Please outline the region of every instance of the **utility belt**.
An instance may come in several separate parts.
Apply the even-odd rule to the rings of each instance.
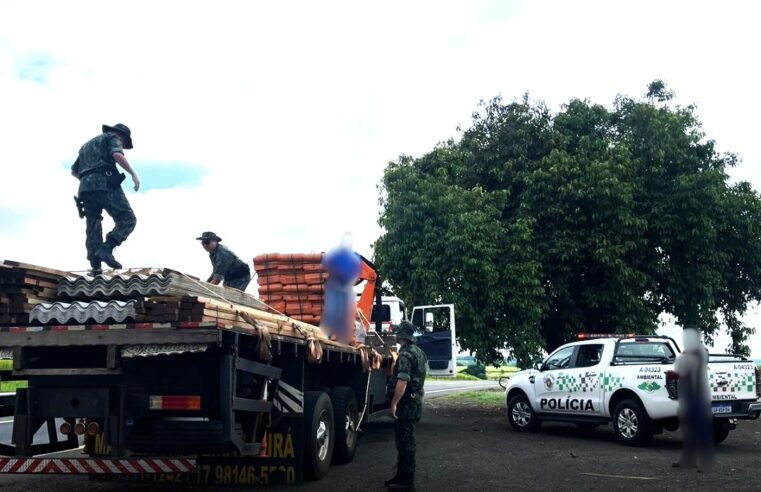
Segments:
[[[121,173],[113,166],[105,166],[105,165],[83,172],[85,173],[80,174],[80,180],[87,175],[98,174],[106,177],[106,181],[109,188],[114,189],[120,188],[122,183],[126,178],[125,174]]]
[[[408,385],[406,390],[401,400],[403,402],[407,403],[412,402],[417,400],[421,400],[424,395],[424,392],[422,388],[412,388]]]

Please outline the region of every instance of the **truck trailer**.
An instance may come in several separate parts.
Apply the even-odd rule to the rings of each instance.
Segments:
[[[4,379],[25,379],[28,386],[0,399],[1,416],[13,416],[13,442],[0,445],[0,473],[79,474],[126,479],[146,479],[194,483],[250,485],[299,482],[323,478],[332,464],[351,462],[356,452],[360,427],[368,419],[389,413],[388,383],[397,351],[394,336],[370,329],[361,348],[326,339],[317,328],[271,312],[253,297],[216,286],[196,284],[176,271],[119,273],[112,278],[82,276],[61,278],[57,291],[79,301],[35,304],[39,316],[22,325],[0,325],[0,357],[12,360],[12,369]],[[213,321],[117,322],[127,305],[166,298],[166,293],[198,300],[201,289],[212,300],[204,305],[202,313],[217,312]],[[60,272],[15,263],[27,282],[50,283]],[[59,319],[74,317],[84,308],[94,313],[88,322],[72,324]]]

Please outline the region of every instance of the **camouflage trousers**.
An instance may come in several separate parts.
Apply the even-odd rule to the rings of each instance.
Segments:
[[[113,249],[124,242],[134,229],[136,224],[136,218],[123,190],[119,189],[104,191],[87,191],[79,193],[83,204],[86,221],[86,243],[88,261],[96,260],[95,254],[104,244]],[[104,209],[115,223],[114,229],[107,234],[105,242],[103,241],[102,224]]]
[[[397,475],[403,478],[413,478],[416,466],[415,462],[416,446],[414,433],[416,420],[411,419],[397,419],[395,422],[395,441],[397,452]]]
[[[251,275],[249,275],[242,277],[231,279],[225,278],[224,282],[224,286],[233,288],[237,289],[241,291],[245,291],[251,280]]]

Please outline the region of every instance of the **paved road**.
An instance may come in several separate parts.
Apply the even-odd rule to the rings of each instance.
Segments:
[[[743,421],[722,445],[717,448],[716,470],[708,473],[697,473],[693,470],[673,469],[670,464],[678,458],[681,445],[678,433],[666,433],[656,437],[651,445],[639,448],[626,447],[618,443],[610,427],[605,426],[593,431],[580,431],[573,425],[547,423],[539,433],[518,433],[509,428],[502,404],[486,405],[464,404],[457,400],[436,398],[427,401],[423,419],[417,427],[418,453],[418,491],[464,490],[484,491],[499,490],[605,490],[675,491],[688,490],[759,490],[759,449],[761,445],[761,421]],[[299,486],[264,490],[305,491],[383,491],[382,481],[392,475],[395,457],[393,427],[387,421],[367,425],[353,463],[331,467],[329,475],[320,481]],[[100,492],[125,492],[135,490],[135,484],[99,483],[80,477],[0,476],[0,491],[25,492],[44,488],[52,492],[80,492],[85,489]],[[146,492],[187,491],[187,486],[141,484],[139,490]],[[227,490],[244,492],[251,489],[246,487],[218,488],[194,486],[193,491]]]

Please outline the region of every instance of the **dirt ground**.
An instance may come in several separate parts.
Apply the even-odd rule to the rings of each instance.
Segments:
[[[631,448],[618,444],[609,426],[589,432],[580,432],[573,426],[561,424],[545,424],[541,432],[534,434],[520,434],[511,430],[502,407],[497,404],[479,404],[459,398],[446,397],[428,401],[423,421],[418,425],[418,490],[431,491],[555,490],[752,490],[761,489],[761,421],[743,421],[724,443],[717,448],[717,466],[713,472],[707,473],[672,468],[671,463],[679,458],[680,444],[678,433],[665,433],[656,437],[652,444],[644,448]],[[321,491],[383,491],[382,481],[393,474],[395,455],[391,420],[368,425],[353,463],[334,467],[323,480],[294,487],[266,490]],[[46,489],[60,491],[99,490],[117,491],[134,490],[135,484],[93,483],[82,477],[3,477],[0,481],[0,490],[39,490],[40,479],[45,480]],[[174,490],[168,486],[152,486],[145,484],[139,490]],[[204,486],[193,490],[211,490]]]

